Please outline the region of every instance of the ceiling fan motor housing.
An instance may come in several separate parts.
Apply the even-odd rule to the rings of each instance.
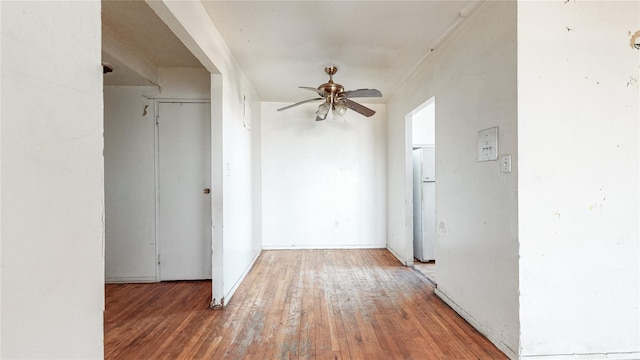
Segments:
[[[330,78],[328,82],[323,84],[318,87],[318,90],[324,92],[325,96],[327,102],[334,103],[337,98],[338,94],[344,91],[344,87],[340,84],[334,83],[331,77],[338,71],[337,67],[333,66],[325,67],[325,71],[329,76]]]
[[[333,103],[336,99],[338,94],[344,91],[344,87],[342,85],[334,83],[331,80],[327,83],[323,84],[318,87],[318,91],[319,90],[324,92],[327,99],[328,100],[329,100]]]

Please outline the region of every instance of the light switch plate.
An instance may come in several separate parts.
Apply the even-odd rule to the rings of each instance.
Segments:
[[[501,172],[504,173],[508,173],[512,172],[511,156],[512,155],[508,154],[506,155],[502,155],[500,158]]]
[[[496,126],[491,128],[485,129],[478,132],[478,161],[493,161],[498,160],[498,127]]]

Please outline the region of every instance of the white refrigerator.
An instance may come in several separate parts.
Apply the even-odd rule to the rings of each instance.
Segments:
[[[413,193],[414,257],[423,262],[435,260],[434,251],[436,230],[435,217],[435,147],[427,147],[415,148],[413,151],[413,183],[414,189]]]

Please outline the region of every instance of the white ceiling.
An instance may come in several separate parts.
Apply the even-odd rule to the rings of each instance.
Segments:
[[[142,0],[127,0],[123,1],[111,0],[102,0],[102,12],[103,42],[106,35],[109,34],[130,49],[157,67],[203,67],[200,63],[146,3]],[[138,86],[150,85],[150,82],[107,53],[102,52],[102,60],[113,65],[114,71],[104,76],[104,85]]]
[[[102,20],[103,28],[112,33],[147,59],[160,67],[202,67],[199,62],[164,23],[143,0],[102,0]]]
[[[385,97],[379,101],[385,102],[410,74],[416,64],[436,47],[441,39],[470,12],[478,1],[306,1],[202,1],[203,5],[242,68],[263,101],[294,102],[314,97],[310,91],[296,88],[300,86],[316,87],[328,80],[323,67],[334,64],[339,69],[333,80],[349,90],[360,88],[378,88]],[[103,1],[103,23],[142,51],[159,66],[193,66],[196,61],[143,1],[111,1]]]

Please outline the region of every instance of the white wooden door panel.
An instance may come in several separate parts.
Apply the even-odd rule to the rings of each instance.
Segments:
[[[159,268],[161,281],[176,280],[211,279],[211,194],[204,190],[210,188],[211,145],[210,140],[210,105],[206,103],[158,103],[158,226]]]

